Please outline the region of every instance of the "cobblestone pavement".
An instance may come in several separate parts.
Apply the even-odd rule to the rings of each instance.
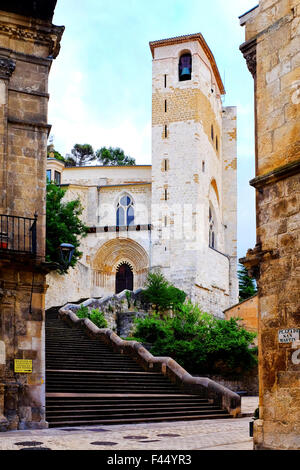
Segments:
[[[252,419],[248,416],[243,418],[233,419],[201,420],[197,421],[148,423],[135,424],[131,425],[95,426],[75,428],[62,428],[38,430],[13,431],[0,434],[0,450],[16,450],[32,448],[47,448],[53,450],[172,450],[253,450],[253,440],[249,436],[249,421]],[[243,397],[242,402],[242,413],[253,413],[258,404],[258,397]]]

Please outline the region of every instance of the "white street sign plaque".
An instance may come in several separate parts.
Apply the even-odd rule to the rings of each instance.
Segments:
[[[294,329],[289,329],[279,330],[278,335],[279,344],[280,343],[292,343],[296,341],[299,341],[300,337],[300,329],[296,328],[292,328]]]

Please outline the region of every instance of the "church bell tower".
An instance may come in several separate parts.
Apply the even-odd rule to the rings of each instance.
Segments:
[[[229,278],[235,275],[231,258],[235,256],[236,267],[236,253],[233,246],[228,247],[227,239],[228,232],[236,242],[236,212],[227,216],[223,190],[225,178],[223,151],[223,141],[229,139],[228,135],[223,136],[224,122],[228,118],[227,111],[222,106],[222,96],[226,93],[213,55],[201,34],[190,35],[150,42],[153,61],[152,108],[152,267],[160,269],[169,281],[186,292],[191,299],[197,302],[207,311],[222,316],[222,309],[227,308],[231,297],[237,301],[236,293],[232,294],[232,287]],[[236,148],[231,150],[230,158],[235,161],[235,168],[229,177],[236,191]],[[236,127],[236,119],[235,108],[231,108],[230,118],[232,126]],[[226,234],[226,221],[230,227]]]

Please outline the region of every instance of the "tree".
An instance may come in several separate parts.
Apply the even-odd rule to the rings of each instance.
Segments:
[[[246,268],[242,265],[240,265],[240,267],[238,271],[239,285],[239,293],[240,301],[242,301],[246,300],[256,294],[257,292],[256,286],[254,280],[249,277]]]
[[[135,159],[129,156],[126,156],[123,150],[119,148],[115,148],[109,147],[110,148],[103,147],[96,151],[96,156],[97,160],[103,164],[103,166],[125,166],[136,165]]]
[[[60,264],[61,260],[60,261],[59,247],[61,243],[69,243],[74,245],[75,249],[71,263],[73,268],[82,254],[78,249],[80,245],[80,239],[86,236],[87,232],[87,227],[81,222],[80,217],[83,209],[79,199],[67,202],[62,202],[66,190],[52,183],[47,183],[46,206],[46,261]],[[68,268],[61,268],[57,270],[62,274],[67,272]]]
[[[148,275],[147,282],[145,288],[143,292],[143,297],[144,301],[153,305],[155,311],[161,310],[163,311],[171,308],[175,310],[179,306],[185,302],[186,296],[185,292],[177,288],[169,283],[162,274],[158,271],[159,272],[149,273]]]
[[[71,152],[72,155],[68,155],[68,157],[66,160],[66,166],[83,166],[88,162],[92,160],[95,160],[95,154],[92,146],[88,144],[75,144]]]
[[[58,160],[62,162],[65,162],[65,158],[57,151],[52,147],[54,146],[48,146],[47,149],[47,158],[56,158],[54,159]]]
[[[157,314],[135,320],[135,330],[132,334],[137,341],[152,343],[151,353],[156,356],[170,356],[192,374],[220,374],[224,376],[239,376],[257,366],[257,349],[251,347],[256,334],[247,331],[238,324],[238,319],[225,320],[216,318],[209,314],[201,311],[198,306],[188,301],[183,304],[180,309],[174,311],[174,316],[162,318]]]

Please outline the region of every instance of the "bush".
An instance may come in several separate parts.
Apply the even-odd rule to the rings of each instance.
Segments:
[[[155,311],[163,311],[171,308],[174,309],[178,308],[179,305],[184,302],[186,298],[186,294],[182,290],[178,289],[169,283],[165,278],[159,271],[155,273],[149,273],[148,276],[145,290],[143,292],[143,301],[150,304],[154,305]]]
[[[257,365],[256,351],[249,348],[256,335],[239,326],[237,319],[217,319],[206,313],[201,312],[200,308],[187,301],[171,318],[162,319],[157,315],[136,320],[133,335],[139,338],[144,342],[149,342],[153,344],[152,353],[157,356],[170,356],[191,373],[198,374],[218,374],[235,376],[252,369]]]
[[[76,315],[79,317],[77,318],[84,319],[89,317],[89,312],[88,307],[83,306],[79,306],[81,307],[76,311]]]
[[[150,315],[143,319],[139,318],[135,320],[135,324],[134,337],[140,338],[145,342],[154,343],[160,339],[164,339],[171,335],[171,331],[169,331],[169,326],[167,322],[163,322],[157,314]]]
[[[89,319],[99,328],[107,328],[108,325],[103,312],[102,312],[97,309],[93,309],[89,315]]]
[[[77,310],[76,314],[78,318],[83,319],[87,318],[91,320],[98,328],[107,328],[107,322],[104,316],[104,313],[99,311],[99,309],[93,309],[90,313],[88,307],[82,306]]]

